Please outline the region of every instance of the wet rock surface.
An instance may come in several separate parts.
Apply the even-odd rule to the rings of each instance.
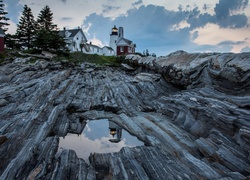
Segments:
[[[60,62],[50,62],[42,60],[34,64],[10,63],[0,66],[0,179],[124,179],[245,179],[250,178],[250,53],[234,54],[217,54],[213,53],[201,54],[191,54],[180,51],[164,57],[141,57],[134,55],[126,56],[129,64],[118,67],[102,67],[89,64],[76,65],[66,61]],[[102,119],[104,118],[114,122],[144,142],[146,146],[124,147],[118,152],[101,154],[97,153],[90,154],[89,164],[77,156],[73,150],[65,149],[57,155],[59,137],[65,136],[68,132],[79,134],[85,126],[87,120]]]

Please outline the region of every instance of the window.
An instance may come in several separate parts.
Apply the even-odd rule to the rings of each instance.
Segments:
[[[128,52],[131,53],[131,47],[128,47]]]
[[[120,48],[120,52],[124,52],[124,47],[122,45]]]

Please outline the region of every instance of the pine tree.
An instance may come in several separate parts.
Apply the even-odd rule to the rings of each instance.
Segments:
[[[56,25],[52,23],[53,19],[53,14],[50,9],[48,5],[46,5],[40,12],[37,19],[37,22],[39,30],[44,30],[51,31],[55,29],[56,27]]]
[[[36,32],[36,23],[34,19],[34,17],[30,8],[26,5],[25,5],[23,10],[22,15],[17,26],[17,31],[16,33],[22,46],[26,46],[29,50],[33,39]]]
[[[5,3],[4,5],[3,0],[0,0],[0,28],[4,29],[3,30],[3,31],[7,31],[8,29],[4,26],[6,26],[10,25],[6,22],[10,19],[5,16],[5,15],[9,13],[8,12],[4,11]]]
[[[38,29],[34,43],[35,46],[40,49],[45,50],[57,50],[65,47],[65,43],[63,39],[56,30],[56,28],[57,26],[52,22],[53,18],[53,14],[50,9],[49,6],[45,6],[41,11],[38,16],[37,21],[37,27]]]
[[[6,34],[5,36],[5,40],[4,40],[6,47],[10,48],[11,49],[20,49],[21,47],[20,43],[18,43],[18,38],[16,34]]]
[[[61,37],[57,31],[51,31],[41,30],[37,32],[36,38],[34,42],[34,45],[38,48],[42,50],[50,51],[51,50],[56,50],[63,49],[65,47],[65,43],[63,38]]]

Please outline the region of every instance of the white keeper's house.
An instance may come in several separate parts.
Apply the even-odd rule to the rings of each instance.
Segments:
[[[64,38],[64,40],[66,44],[66,48],[71,52],[79,51],[84,53],[91,54],[96,54],[108,56],[113,56],[117,55],[134,53],[136,45],[130,40],[124,38],[123,28],[119,26],[119,30],[114,26],[111,30],[110,38],[110,42],[109,46],[100,47],[91,43],[91,42],[88,43],[86,37],[83,32],[81,28],[79,27],[76,29],[68,29],[64,28],[64,29],[59,31],[59,35]]]

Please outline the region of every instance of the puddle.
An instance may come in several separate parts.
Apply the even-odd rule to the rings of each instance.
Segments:
[[[87,162],[89,157],[90,153],[95,153],[93,152],[99,153],[118,152],[121,148],[126,146],[131,147],[144,145],[144,143],[136,138],[136,137],[131,135],[126,131],[107,119],[100,120],[92,120],[87,123],[81,135],[73,134],[67,134],[67,136],[60,138],[58,154],[63,149],[70,149],[74,150],[79,158],[83,158]],[[110,135],[114,133],[114,136]]]

